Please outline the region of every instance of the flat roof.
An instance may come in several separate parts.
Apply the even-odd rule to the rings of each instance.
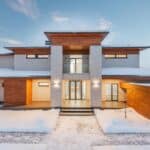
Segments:
[[[102,45],[102,48],[105,49],[137,49],[141,50],[145,49],[150,48],[150,46],[135,46],[129,45],[123,46],[125,45],[121,46],[121,45],[116,46],[118,45],[114,46],[108,46]]]
[[[145,77],[150,77],[150,68],[129,68],[123,67],[125,68],[121,67],[123,68],[119,67],[113,67],[111,68],[102,68],[102,75],[109,75],[113,76],[117,75],[128,76],[140,76],[142,77],[147,76]]]
[[[50,77],[50,71],[36,71],[22,70],[17,70],[5,68],[0,68],[0,78],[4,78],[15,77]]]

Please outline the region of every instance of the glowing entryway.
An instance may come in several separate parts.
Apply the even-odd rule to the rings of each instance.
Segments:
[[[84,80],[66,80],[68,81],[64,81],[63,88],[63,96],[62,107],[90,107],[90,90],[89,92],[90,88],[90,83],[88,81]]]

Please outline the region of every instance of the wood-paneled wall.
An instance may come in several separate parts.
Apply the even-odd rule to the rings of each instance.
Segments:
[[[10,78],[12,79],[8,78],[10,79],[5,79],[4,82],[4,94],[5,104],[8,105],[21,105],[30,104],[32,100],[32,86],[31,82],[33,81],[21,78]]]
[[[150,119],[150,87],[144,86],[135,85],[131,84],[124,83],[120,85],[127,90],[127,104],[132,107],[138,112],[144,116]]]

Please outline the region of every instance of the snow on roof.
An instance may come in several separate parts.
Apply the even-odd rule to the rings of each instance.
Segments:
[[[132,75],[137,76],[150,76],[150,68],[119,68],[115,67],[117,68],[103,68],[102,71],[102,75],[131,75],[134,76]]]
[[[53,30],[51,31],[46,31],[43,33],[98,33],[103,32],[101,33],[105,32],[109,32],[109,30]]]
[[[129,44],[125,45],[117,44],[119,45],[115,44],[117,45],[112,44],[114,45],[102,45],[103,48],[140,48],[145,49],[150,48],[150,46],[148,45],[133,45]]]
[[[0,49],[0,55],[10,54],[14,53],[10,50],[4,49]]]
[[[144,86],[150,87],[150,83],[129,83],[133,85]]]
[[[17,70],[2,68],[0,68],[0,77],[45,77],[50,76],[50,72],[48,71],[27,71]]]

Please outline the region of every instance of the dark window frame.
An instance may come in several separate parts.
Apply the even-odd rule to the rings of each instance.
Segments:
[[[117,101],[119,100],[119,88],[118,83],[111,83],[111,101]],[[117,85],[117,96],[116,94],[117,98],[116,100],[113,99],[114,94],[113,93],[113,85]]]
[[[110,100],[106,99],[106,101],[119,101],[119,87],[118,83],[110,83],[111,91]],[[113,86],[116,85],[117,85],[117,95],[114,95],[117,96],[117,99],[114,99],[113,96],[114,96],[113,92]],[[106,96],[107,96],[107,95],[106,94]],[[109,96],[109,95],[108,94],[108,96]]]
[[[70,80],[68,81],[69,83],[68,90],[69,96],[67,99],[65,96],[65,100],[85,100],[86,98],[83,97],[83,91],[82,87],[83,89],[83,84],[82,80]],[[74,82],[75,86],[75,92],[74,90],[75,98],[73,98],[75,99],[71,98],[71,83]],[[79,99],[77,97],[77,83],[80,82],[80,92],[81,98]]]

